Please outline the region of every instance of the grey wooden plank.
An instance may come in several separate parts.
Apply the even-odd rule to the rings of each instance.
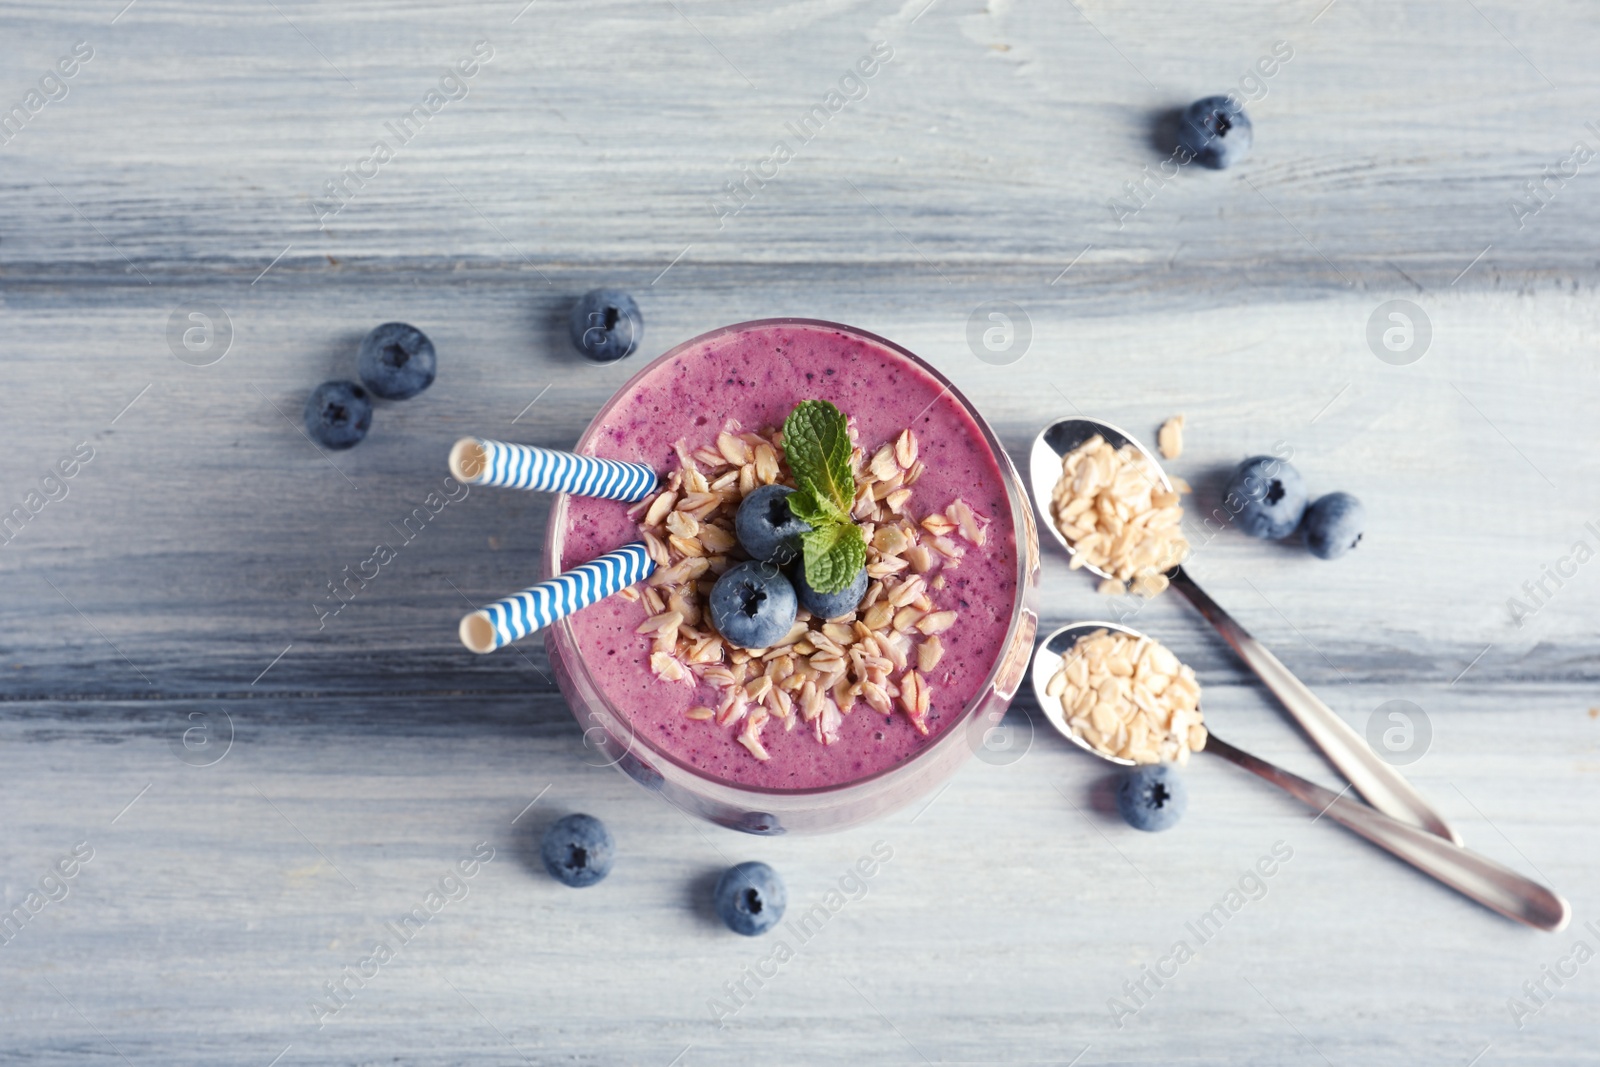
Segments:
[[[1558,270],[1593,276],[1588,234],[1600,209],[1576,163],[1536,216],[1519,219],[1510,203],[1585,138],[1594,150],[1594,75],[1585,50],[1597,17],[1587,5],[1281,3],[1093,5],[862,3],[667,6],[635,0],[591,6],[492,4],[444,13],[417,6],[232,5],[144,0],[111,24],[120,3],[64,11],[8,4],[8,107],[79,39],[96,54],[0,153],[0,179],[25,226],[7,226],[0,257],[8,278],[95,267],[134,277],[199,266],[250,278],[282,253],[279,271],[304,271],[338,261],[437,266],[454,260],[558,268],[599,260],[664,266],[688,246],[687,263],[892,263],[957,271],[996,262],[1030,263],[1049,279],[1090,243],[1087,265],[1250,271],[1278,262],[1331,284],[1397,277],[1393,263],[1426,285],[1445,285],[1491,245],[1466,284],[1489,285],[1497,271]],[[1227,175],[1184,172],[1120,222],[1110,203],[1168,154],[1152,140],[1161,114],[1207,92],[1241,90],[1256,100],[1257,146],[1248,166]],[[788,132],[879,39],[890,43],[894,58],[808,143]],[[407,144],[389,131],[480,38],[495,55]],[[720,227],[714,198],[734,180],[750,182],[751,205]],[[349,207],[319,227],[313,205],[333,179],[354,190]],[[762,186],[743,177],[782,139],[795,156]],[[376,139],[391,141],[396,156],[358,181],[340,175],[371,157]],[[1246,79],[1281,40],[1294,55],[1258,88]]]
[[[1066,1062],[1090,1045],[1081,1062],[1316,1062],[1404,1063],[1442,1055],[1467,1061],[1489,1043],[1510,1062],[1586,1062],[1595,990],[1579,978],[1518,1032],[1504,1002],[1581,933],[1549,938],[1516,928],[1456,897],[1233,769],[1201,759],[1190,770],[1194,806],[1181,828],[1160,838],[1131,831],[1104,810],[1103,767],[1044,733],[1010,766],[973,763],[934,804],[840,836],[760,840],[690,823],[607,768],[585,767],[577,728],[549,732],[522,721],[523,701],[499,698],[495,710],[444,729],[429,701],[379,700],[353,718],[335,701],[311,701],[269,731],[254,730],[240,713],[241,743],[213,767],[183,766],[169,747],[173,730],[147,722],[73,724],[46,746],[7,718],[0,797],[31,816],[1,843],[8,901],[80,839],[96,850],[62,902],[48,906],[2,951],[10,1055],[46,1063],[122,1051],[132,1063],[262,1062],[292,1045],[285,1062],[667,1062],[692,1044],[682,1063],[915,1061]],[[1477,847],[1526,871],[1536,867],[1571,895],[1581,922],[1600,890],[1588,852],[1572,848],[1572,832],[1594,805],[1594,724],[1582,711],[1582,687],[1430,687],[1418,700],[1460,704],[1412,775]],[[732,859],[765,858],[785,872],[798,916],[880,839],[894,849],[859,899],[845,904],[750,1001],[717,1030],[707,1003],[772,947],[719,933],[701,899],[715,870]],[[309,1003],[479,840],[497,849],[462,900],[447,906],[319,1032]],[[1106,1002],[1166,950],[1278,840],[1294,855],[1120,1031]],[[603,888],[576,894],[529,870],[531,836],[548,820],[574,807],[603,815],[620,838],[621,860]],[[1236,741],[1327,780],[1277,714],[1249,687],[1208,688],[1211,718]],[[1361,699],[1373,703],[1387,690],[1362,686]]]
[[[203,369],[177,361],[164,339],[168,315],[195,297],[187,290],[97,289],[91,303],[18,288],[8,291],[9,383],[3,407],[7,506],[22,501],[52,464],[85,440],[96,450],[61,501],[50,503],[0,551],[0,596],[9,656],[0,691],[10,695],[393,691],[396,679],[433,689],[520,686],[545,666],[538,655],[479,659],[459,650],[452,627],[470,599],[491,599],[538,577],[546,502],[530,494],[476,490],[404,544],[400,524],[442,480],[449,442],[472,431],[564,446],[644,357],[601,370],[577,360],[549,322],[594,274],[547,292],[508,282],[361,284],[199,291],[232,311],[234,350]],[[965,319],[991,293],[927,291],[916,278],[860,293],[836,277],[725,292],[712,308],[696,290],[644,287],[648,355],[720,322],[784,311],[848,320],[904,342],[953,376],[1018,456],[1049,418],[1083,409],[1147,434],[1169,413],[1188,415],[1188,452],[1171,467],[1196,485],[1197,515],[1216,507],[1222,472],[1240,457],[1287,441],[1315,493],[1343,487],[1367,500],[1374,527],[1358,553],[1333,565],[1224,532],[1199,549],[1192,570],[1242,619],[1317,684],[1372,677],[1451,681],[1470,666],[1476,677],[1594,678],[1597,627],[1582,568],[1519,628],[1506,605],[1572,546],[1600,516],[1583,398],[1593,391],[1594,358],[1583,336],[1597,313],[1589,298],[1570,294],[1419,294],[1436,326],[1432,350],[1412,367],[1390,367],[1368,351],[1364,328],[1381,295],[1084,318],[1069,291],[1017,293],[1033,326],[1032,347],[1019,363],[996,369],[968,349]],[[296,427],[305,392],[322,378],[352,374],[354,344],[365,325],[403,315],[432,333],[443,355],[439,382],[418,400],[381,406],[371,438],[349,453],[321,456]],[[1142,617],[1206,670],[1229,662],[1181,605],[1153,604]],[[1111,609],[1047,551],[1048,619],[1085,618]],[[400,557],[335,617],[327,588],[381,541],[398,545]],[[65,372],[71,384],[68,415],[56,414]]]

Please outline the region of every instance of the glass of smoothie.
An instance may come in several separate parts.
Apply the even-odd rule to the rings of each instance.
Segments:
[[[680,344],[642,369],[603,407],[575,446],[578,453],[647,464],[659,472],[668,501],[633,504],[560,495],[552,508],[544,552],[548,574],[563,571],[650,533],[659,570],[643,583],[561,619],[546,631],[546,646],[561,688],[593,747],[641,784],[688,812],[727,827],[760,834],[838,830],[902,808],[938,788],[983,745],[1023,680],[1037,624],[1038,543],[1022,482],[992,430],[950,382],[907,349],[852,327],[817,320],[767,319],[724,327]],[[741,493],[788,477],[778,432],[797,403],[827,400],[849,419],[858,482],[855,514],[868,538],[870,587],[860,611],[826,622],[801,615],[787,645],[752,652],[727,646],[694,595],[745,557],[726,528]],[[717,510],[718,491],[735,502]]]

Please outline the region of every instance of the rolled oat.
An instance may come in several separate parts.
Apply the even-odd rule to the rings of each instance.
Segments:
[[[965,550],[955,539],[980,547],[986,540],[988,520],[957,499],[942,513],[913,517],[913,488],[923,469],[916,435],[909,428],[869,454],[857,445],[852,462],[857,484],[853,514],[867,539],[867,571],[872,581],[856,612],[834,620],[814,619],[801,610],[789,634],[772,648],[752,650],[730,645],[715,631],[705,606],[714,579],[743,557],[733,529],[740,500],[760,484],[796,484],[783,459],[780,432],[748,433],[732,420],[713,439],[694,448],[681,441],[674,447],[681,467],[667,476],[660,492],[631,511],[658,571],[630,594],[649,611],[637,632],[650,642],[649,667],[661,679],[710,690],[709,699],[686,710],[685,718],[737,731],[733,738],[758,761],[770,758],[761,734],[776,719],[786,731],[803,722],[820,744],[836,743],[844,717],[863,704],[886,716],[903,713],[913,728],[926,736],[933,703],[934,672],[945,651],[939,635],[957,623],[957,612],[939,609],[929,590],[944,589],[942,569],[955,567]]]
[[[1207,737],[1199,704],[1200,689],[1192,671],[1163,646],[1147,637],[1100,629],[1076,642],[1047,684],[1045,696],[1059,700],[1063,715],[1073,734],[1099,752],[1140,763],[1187,762],[1190,752],[1203,750]]]
[[[1183,561],[1190,549],[1181,532],[1182,510],[1177,493],[1166,489],[1146,458],[1130,443],[1117,450],[1097,434],[1062,458],[1062,475],[1054,490],[1050,511],[1059,530],[1073,549],[1072,569],[1091,565],[1140,595],[1153,596],[1167,587],[1166,573]],[[1116,592],[1115,587],[1102,583],[1101,592]]]
[[[1169,460],[1179,458],[1183,450],[1184,415],[1179,414],[1166,420],[1158,430],[1158,448],[1162,457]]]

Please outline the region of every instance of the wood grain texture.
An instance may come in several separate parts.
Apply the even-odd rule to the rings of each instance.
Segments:
[[[1556,186],[1520,228],[1509,202],[1600,122],[1590,5],[978,3],[501,3],[448,10],[396,3],[222,5],[121,0],[73,8],[0,3],[0,118],[78,40],[95,55],[0,151],[0,516],[84,441],[94,458],[0,549],[0,903],[14,908],[79,840],[95,858],[0,951],[0,1063],[356,1063],[1233,1063],[1600,1062],[1591,1039],[1600,981],[1589,962],[1519,1029],[1506,1005],[1566,954],[1600,899],[1593,826],[1600,739],[1600,563],[1584,563],[1519,627],[1507,605],[1600,523],[1594,164]],[[716,325],[775,314],[845,321],[905,343],[953,378],[1019,458],[1043,423],[1077,409],[1145,435],[1182,410],[1195,512],[1211,509],[1229,465],[1284,441],[1315,492],[1354,491],[1373,516],[1361,550],[1335,565],[1224,533],[1198,549],[1195,577],[1359,731],[1388,699],[1421,705],[1434,738],[1408,774],[1478,849],[1553,884],[1573,901],[1575,929],[1551,938],[1511,927],[1221,763],[1196,762],[1185,824],[1159,838],[1126,829],[1108,808],[1104,769],[1048,734],[1029,698],[1014,708],[1020,760],[972,764],[931,804],[845,835],[760,840],[693,823],[585,755],[537,640],[475,658],[454,637],[461,612],[538,576],[546,500],[476,489],[406,543],[398,527],[444,477],[448,444],[467,432],[565,447],[642,360]],[[707,1007],[772,948],[722,933],[703,903],[722,865],[757,857],[779,866],[802,913],[881,839],[894,858],[720,1030]],[[439,381],[416,401],[383,405],[359,449],[323,456],[296,429],[308,388],[352,373],[359,336],[387,318],[415,322],[439,345]],[[1137,618],[1200,672],[1209,719],[1233,742],[1328,783],[1334,776],[1192,610],[1164,597]],[[1110,202],[1162,158],[1162,114],[1197,94],[1233,88],[1277,40],[1294,49],[1255,103],[1256,150],[1236,171],[1179,173],[1119,224]],[[456,862],[486,840],[496,858],[323,1029],[308,1007]],[[1294,858],[1120,1030],[1106,1006],[1280,840]],[[481,39],[495,55],[336,215],[318,224],[312,202]],[[712,204],[881,39],[895,56],[737,215],[719,221]],[[599,369],[572,355],[561,319],[575,294],[605,282],[637,293],[648,324],[642,353]],[[604,817],[623,857],[601,889],[570,894],[538,872],[531,842],[553,817],[577,809]],[[1433,336],[1420,362],[1392,367],[1368,348],[1368,318],[1397,297],[1421,306]],[[1033,340],[1018,362],[995,368],[969,347],[969,317],[994,299],[1022,307]],[[233,332],[227,356],[205,367],[174,358],[168,323],[202,304],[222,307]],[[1108,604],[1052,550],[1045,561],[1045,625],[1106,614]],[[351,604],[319,623],[326,587],[384,541],[400,554]],[[186,766],[174,746],[198,723],[233,742],[214,766]]]
[[[9,102],[79,39],[96,49],[62,100],[47,105],[0,154],[0,177],[15,208],[0,254],[10,277],[83,270],[255,274],[292,243],[278,270],[288,274],[327,270],[326,257],[391,269],[470,262],[550,270],[602,262],[663,266],[688,245],[687,264],[883,263],[958,272],[1025,263],[1049,280],[1089,243],[1083,266],[1125,271],[1174,262],[1194,285],[1219,265],[1294,264],[1296,284],[1403,283],[1396,266],[1424,285],[1445,285],[1491,243],[1478,271],[1587,272],[1599,203],[1580,172],[1519,230],[1509,200],[1565,158],[1600,112],[1587,46],[1600,15],[1579,3],[1481,9],[1448,0],[1391,5],[1255,2],[1214,9],[1177,5],[962,3],[862,3],[536,4],[518,18],[516,0],[447,12],[400,4],[218,6],[142,1],[113,25],[114,1],[69,16],[8,4]],[[1202,92],[1236,89],[1278,40],[1294,49],[1252,108],[1259,130],[1249,171],[1183,174],[1120,228],[1109,202],[1170,151],[1157,143],[1160,116]],[[490,42],[495,57],[352,197],[350,206],[320,229],[311,206],[329,180],[372,155],[372,147],[478,39]],[[808,144],[786,133],[878,39],[891,43],[894,59]],[[721,229],[711,200],[787,137],[795,158]]]

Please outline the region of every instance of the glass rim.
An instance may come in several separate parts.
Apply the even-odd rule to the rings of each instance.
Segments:
[[[837,330],[875,343],[907,359],[941,385],[973,420],[999,469],[1011,515],[1016,552],[1016,572],[1010,620],[999,652],[982,682],[958,714],[930,743],[903,759],[877,771],[841,783],[801,788],[778,788],[743,783],[708,772],[674,755],[639,733],[594,680],[580,654],[569,618],[563,617],[549,628],[549,633],[574,655],[562,657],[567,670],[582,677],[589,687],[605,701],[605,710],[616,720],[628,726],[625,749],[638,744],[653,758],[664,761],[703,782],[749,796],[802,797],[846,794],[926,762],[943,751],[968,729],[974,716],[981,711],[1011,656],[1012,649],[1029,617],[1025,591],[1029,578],[1029,539],[1032,505],[1021,477],[995,431],[962,392],[942,372],[900,344],[869,331],[834,321],[802,317],[774,317],[744,321],[710,330],[680,342],[645,365],[623,383],[597,411],[574,446],[574,451],[586,455],[602,421],[640,381],[688,348],[725,335],[761,327],[802,326]],[[559,493],[552,504],[545,536],[544,561],[548,574],[559,574],[570,494]]]

